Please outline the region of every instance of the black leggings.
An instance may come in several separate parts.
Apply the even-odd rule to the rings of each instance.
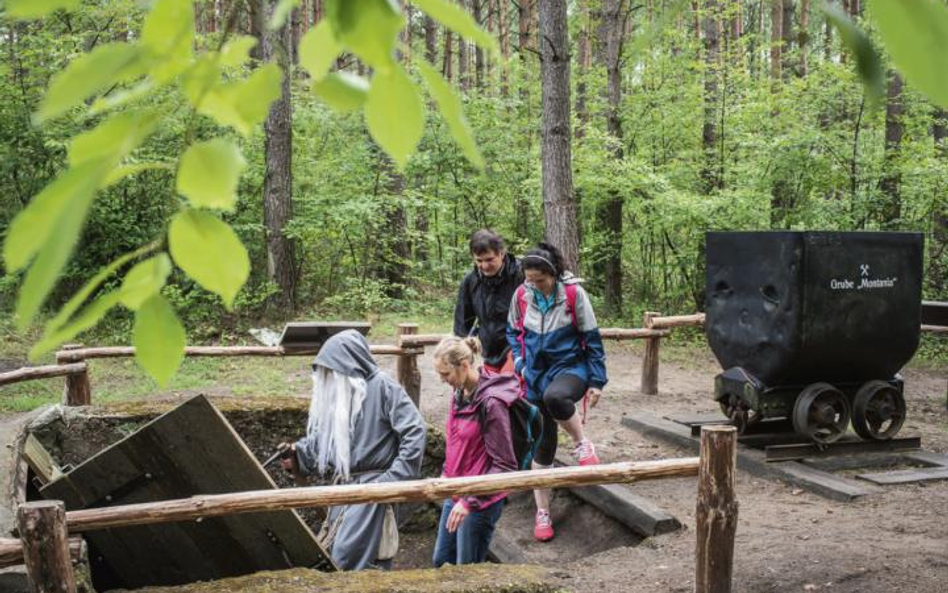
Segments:
[[[575,404],[582,399],[587,389],[587,383],[575,375],[567,373],[559,376],[550,383],[544,393],[541,401],[537,403],[543,418],[543,434],[535,456],[535,463],[542,465],[552,465],[556,452],[557,447],[558,427],[557,420],[567,420],[575,414]]]

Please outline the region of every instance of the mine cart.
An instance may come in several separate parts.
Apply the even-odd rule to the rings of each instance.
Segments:
[[[900,368],[914,355],[919,342],[923,245],[921,233],[871,232],[713,232],[706,235],[706,334],[710,347],[725,371],[715,378],[715,398],[742,433],[750,426],[768,419],[791,419],[794,431],[819,443],[834,442],[846,432],[850,421],[856,433],[866,440],[887,440],[894,436],[903,424],[906,409]]]

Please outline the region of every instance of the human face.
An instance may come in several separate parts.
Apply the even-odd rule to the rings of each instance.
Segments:
[[[474,254],[475,263],[481,274],[487,277],[492,277],[498,274],[503,266],[506,253],[505,251],[495,251],[489,250],[479,254]]]
[[[550,273],[535,269],[528,269],[524,271],[526,283],[531,285],[534,287],[546,296],[549,296],[552,292],[555,285],[555,279]]]
[[[462,361],[460,365],[454,367],[440,359],[435,359],[434,364],[435,369],[439,376],[442,382],[447,384],[451,387],[455,389],[463,388],[471,365],[466,361]]]

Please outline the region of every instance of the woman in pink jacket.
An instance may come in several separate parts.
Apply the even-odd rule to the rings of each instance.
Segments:
[[[470,476],[515,471],[517,467],[511,434],[509,408],[519,397],[520,383],[513,374],[486,374],[474,364],[481,345],[475,337],[462,338],[450,337],[440,343],[434,352],[434,365],[442,380],[454,389],[446,426],[446,451],[443,477]],[[433,560],[435,568],[447,563],[456,565],[484,562],[497,522],[500,518],[507,493],[498,493],[493,495],[452,497],[444,502]]]

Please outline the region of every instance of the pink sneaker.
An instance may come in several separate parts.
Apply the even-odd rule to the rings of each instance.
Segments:
[[[600,460],[596,454],[594,444],[587,439],[583,439],[575,449],[574,454],[578,459],[579,465],[582,466],[595,465],[600,464]]]
[[[534,536],[537,541],[544,542],[551,540],[554,536],[554,531],[552,525],[552,521],[549,512],[545,510],[539,510],[536,515],[535,521]]]

